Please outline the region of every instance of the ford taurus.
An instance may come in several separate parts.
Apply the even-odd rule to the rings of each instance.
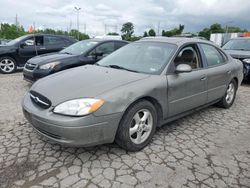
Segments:
[[[128,45],[120,49],[93,65],[88,65],[60,72],[37,81],[26,94],[23,101],[23,111],[25,116],[37,132],[53,141],[64,145],[87,146],[115,142],[123,148],[129,151],[137,151],[145,147],[151,140],[155,132],[156,128],[192,112],[213,104],[223,107],[228,108],[233,104],[237,89],[243,80],[242,63],[228,55],[220,48],[207,41],[195,39],[154,37],[156,38],[146,38]]]

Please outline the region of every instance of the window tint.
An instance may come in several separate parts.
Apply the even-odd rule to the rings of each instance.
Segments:
[[[109,42],[102,44],[96,48],[96,52],[99,53],[103,53],[103,55],[107,55],[111,53],[115,50],[114,46],[114,42]]]
[[[128,43],[120,42],[115,42],[115,46],[116,50],[122,47]]]
[[[208,65],[208,66],[212,66],[224,63],[225,61],[225,59],[221,53],[214,47],[210,45],[205,44],[201,44],[201,46],[204,52]]]
[[[63,44],[64,43],[60,37],[50,36],[46,36],[46,43],[49,45],[54,45]]]
[[[177,66],[180,64],[187,64],[191,66],[193,70],[194,69],[200,68],[202,67],[200,62],[199,59],[199,58],[198,54],[197,49],[194,45],[191,45],[184,47],[179,53],[177,57],[176,57],[174,62],[176,67]]]

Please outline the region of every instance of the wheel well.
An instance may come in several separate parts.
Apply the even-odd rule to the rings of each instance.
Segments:
[[[17,63],[17,62],[14,56],[10,54],[3,54],[5,55],[0,55],[0,58],[5,57],[9,57],[15,60],[15,63]]]
[[[149,96],[145,96],[145,97],[140,98],[135,101],[131,104],[130,104],[126,110],[126,112],[129,108],[130,107],[138,102],[142,100],[146,100],[153,104],[155,108],[157,113],[158,123],[157,127],[160,126],[163,119],[163,111],[161,106],[159,102],[154,98]]]
[[[238,90],[238,79],[239,78],[235,77],[232,79],[236,82],[236,86]]]

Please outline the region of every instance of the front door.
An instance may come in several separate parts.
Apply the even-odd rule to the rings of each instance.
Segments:
[[[203,67],[203,62],[201,61],[201,57],[198,48],[194,43],[190,45],[186,46],[181,50],[176,58],[173,63],[175,67],[181,64],[187,64],[192,67],[192,71],[187,73],[174,73],[167,75],[168,89],[168,101],[169,109],[168,118],[173,116],[195,108],[200,106],[206,104],[207,100],[207,78],[206,71]]]

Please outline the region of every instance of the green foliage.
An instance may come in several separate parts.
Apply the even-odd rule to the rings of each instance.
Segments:
[[[22,26],[20,27],[15,27],[17,26],[12,24],[12,25],[5,23],[3,24],[1,24],[0,34],[0,38],[9,39],[14,39],[21,36],[26,34],[26,32],[25,32],[23,27]]]
[[[148,33],[149,36],[156,36],[156,34],[154,30],[155,29],[150,29]]]
[[[131,41],[132,34],[134,33],[134,26],[132,22],[127,22],[123,24],[121,31],[123,33],[122,38],[124,40]]]
[[[221,25],[222,24],[214,23],[216,24],[212,24],[209,28],[205,28],[201,31],[199,32],[199,36],[204,37],[209,40],[210,36],[210,34],[215,33],[232,33],[245,32],[248,30],[242,30],[241,28],[237,27],[227,27],[227,26],[223,28]]]
[[[118,36],[119,34],[115,32],[110,32],[106,35]]]
[[[178,28],[174,28],[174,29],[168,31],[162,30],[162,36],[166,36],[169,37],[182,34],[183,31],[185,26],[180,24],[179,23],[179,27]]]
[[[144,31],[143,37],[147,37],[148,35],[147,31]]]
[[[16,26],[12,24],[12,25],[6,23],[2,24],[1,25],[0,34],[0,38],[9,39],[13,39],[17,38],[26,34],[28,34],[29,33],[24,30],[23,26],[17,27]],[[56,30],[48,28],[47,28],[43,30],[37,30],[33,32],[36,33],[50,34],[61,35],[65,35],[72,36],[76,38],[77,38],[78,34],[78,31],[76,30],[72,30],[69,32],[60,30]],[[89,36],[86,34],[79,32],[79,39],[82,40],[89,39]]]

